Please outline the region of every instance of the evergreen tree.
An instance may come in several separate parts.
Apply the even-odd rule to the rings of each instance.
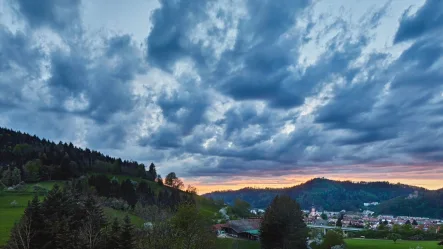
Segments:
[[[134,236],[133,232],[134,229],[132,224],[128,215],[126,215],[124,219],[124,220],[121,233],[119,242],[120,246],[119,249],[133,249],[134,247]]]
[[[157,177],[156,166],[155,167],[154,163],[151,163],[149,167],[148,174],[149,172],[149,178],[150,180],[155,181],[156,177]]]
[[[126,179],[128,180],[123,181],[121,185],[121,191],[123,199],[131,206],[134,207],[137,202],[137,196],[135,191],[134,186],[131,181],[132,180]]]
[[[261,226],[261,249],[273,249],[277,248],[286,249],[307,249],[307,243],[306,239],[308,235],[308,230],[306,225],[303,220],[303,213],[300,208],[299,204],[288,196],[276,196],[273,200],[271,204],[266,211]]]
[[[163,186],[164,185],[163,180],[160,174],[157,176],[157,181],[158,185]]]
[[[119,222],[117,218],[115,218],[112,223],[108,234],[108,237],[106,245],[106,249],[119,249],[120,247],[120,236],[121,230]]]

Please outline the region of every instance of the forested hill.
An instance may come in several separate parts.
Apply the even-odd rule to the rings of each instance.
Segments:
[[[443,189],[435,191],[424,191],[416,195],[407,198],[399,197],[383,202],[373,210],[379,213],[407,216],[436,218],[443,219]]]
[[[148,180],[154,180],[157,176],[154,166],[154,171],[145,171],[145,165],[132,161],[128,161],[117,158],[113,158],[96,151],[76,147],[71,143],[56,143],[24,133],[11,130],[10,129],[0,128],[0,170],[4,166],[10,166],[20,168],[24,179],[29,182],[35,182],[45,180],[63,180],[78,177],[88,172],[101,173],[111,173],[144,178]]]
[[[216,199],[222,199],[231,204],[237,197],[250,203],[253,207],[264,208],[268,206],[276,194],[286,194],[297,200],[304,209],[308,209],[314,205],[318,208],[330,211],[353,210],[358,210],[363,207],[363,203],[368,202],[380,202],[389,200],[398,197],[405,197],[412,193],[416,190],[420,192],[427,191],[426,189],[400,184],[393,184],[386,182],[363,182],[335,181],[322,178],[316,178],[294,187],[278,189],[262,189],[246,188],[234,191],[224,191],[214,192],[204,195]]]

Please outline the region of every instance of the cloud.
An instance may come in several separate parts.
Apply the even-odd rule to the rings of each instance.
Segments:
[[[224,177],[228,176],[277,177],[292,174],[308,175],[313,170],[326,175],[332,172],[389,172],[404,167],[437,167],[443,158],[439,141],[443,134],[443,91],[442,80],[443,52],[441,31],[442,15],[439,1],[427,1],[412,15],[408,14],[410,3],[400,2],[350,4],[343,2],[315,1],[268,1],[238,0],[182,1],[162,0],[154,11],[147,10],[137,27],[119,29],[94,22],[94,18],[84,19],[86,15],[93,15],[84,8],[100,9],[99,2],[86,4],[79,1],[42,1],[37,5],[32,1],[7,1],[0,29],[0,122],[4,125],[52,139],[69,141],[133,160],[140,160],[146,164],[154,160],[163,174],[173,170],[187,177]],[[118,6],[110,4],[107,8],[118,13]],[[127,14],[122,12],[121,19],[129,20]]]
[[[394,43],[398,43],[416,38],[431,33],[437,32],[443,28],[443,2],[436,0],[427,0],[426,2],[414,15],[410,16],[408,15],[408,11],[405,11],[400,21],[400,25],[395,35]]]
[[[27,22],[32,28],[37,28],[46,26],[58,31],[62,31],[72,27],[73,23],[77,23],[80,17],[79,15],[79,11],[81,0],[43,0],[39,1],[27,0],[18,0],[15,4],[17,14],[21,15]]]

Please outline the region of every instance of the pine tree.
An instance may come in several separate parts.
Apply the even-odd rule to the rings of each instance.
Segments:
[[[306,239],[308,235],[308,230],[303,220],[303,214],[298,203],[290,198],[289,196],[276,196],[266,211],[264,217],[260,230],[261,230],[261,249],[273,249],[277,248],[286,249],[307,249],[307,243]]]
[[[133,249],[134,247],[134,241],[133,226],[128,215],[126,215],[124,219],[124,221],[122,229],[120,236],[120,245],[119,249]]]
[[[151,163],[149,167],[148,174],[149,172],[149,178],[150,180],[155,181],[156,177],[157,177],[156,166],[155,167],[154,163]]]
[[[45,229],[44,224],[44,217],[42,216],[41,209],[41,204],[39,200],[37,195],[35,195],[31,202],[28,202],[28,206],[25,210],[24,215],[26,217],[31,217],[31,223],[32,237],[30,243],[31,248],[41,248],[42,244],[42,231]]]
[[[112,223],[110,229],[108,233],[106,245],[106,249],[119,249],[120,247],[120,236],[121,230],[119,222],[117,218],[115,218]]]

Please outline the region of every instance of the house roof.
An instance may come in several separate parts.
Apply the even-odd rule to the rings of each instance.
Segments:
[[[252,235],[260,235],[260,231],[258,230],[248,230],[244,232],[251,234]]]
[[[260,228],[261,220],[262,219],[243,219],[239,220],[232,220],[227,223],[227,226],[239,233],[241,232],[245,232],[253,230],[257,230]]]

